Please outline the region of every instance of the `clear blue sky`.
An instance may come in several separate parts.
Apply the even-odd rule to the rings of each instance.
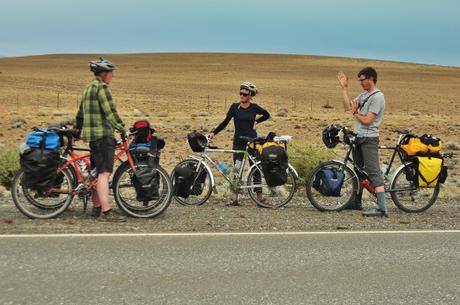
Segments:
[[[374,1],[356,0],[324,0],[320,1],[298,0],[230,0],[226,1],[212,0],[171,0],[167,1],[147,0],[113,1],[103,0],[0,0],[0,55],[9,56],[56,53],[116,53],[139,52],[238,52],[308,54],[359,57],[456,66],[460,66],[460,0],[378,0]]]

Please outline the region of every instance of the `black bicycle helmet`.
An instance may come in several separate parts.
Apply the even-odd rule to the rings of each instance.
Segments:
[[[325,146],[329,148],[333,148],[340,142],[339,133],[342,129],[343,127],[337,124],[331,124],[324,129],[322,133],[322,139]]]
[[[101,57],[99,59],[92,61],[89,62],[89,66],[91,71],[95,73],[108,72],[112,71],[117,69],[117,67],[111,62]]]
[[[188,142],[191,148],[194,152],[203,152],[205,149],[208,143],[206,136],[198,132],[195,131],[187,135]]]

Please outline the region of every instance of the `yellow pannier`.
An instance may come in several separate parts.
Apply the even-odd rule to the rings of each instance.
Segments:
[[[417,167],[418,175],[418,183],[419,187],[437,187],[438,181],[443,165],[443,159],[439,158],[431,157],[417,157],[417,161],[418,165]]]
[[[442,143],[439,138],[424,134],[422,137],[418,137],[411,135],[406,136],[401,142],[400,148],[409,156],[421,155],[428,154],[439,153],[443,147]]]
[[[269,141],[271,142],[267,142],[261,145],[260,144],[256,145],[256,149],[259,155],[262,155],[262,151],[266,148],[272,146],[278,146],[283,148],[284,150],[285,148],[286,147],[282,144],[276,143],[277,142]]]
[[[424,154],[428,152],[429,150],[428,145],[425,144],[421,142],[420,138],[416,137],[410,137],[406,142],[406,144],[401,144],[400,146],[403,151],[409,156],[414,156],[418,154]]]

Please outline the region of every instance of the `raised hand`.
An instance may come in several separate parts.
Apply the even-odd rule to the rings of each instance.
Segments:
[[[343,71],[339,71],[337,75],[337,78],[341,87],[343,88],[347,88],[348,86],[348,78],[344,72]]]

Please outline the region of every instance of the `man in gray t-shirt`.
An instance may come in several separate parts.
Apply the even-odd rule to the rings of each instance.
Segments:
[[[379,141],[379,127],[382,121],[385,107],[385,103],[384,94],[376,87],[377,79],[377,72],[371,67],[366,67],[358,73],[358,80],[365,91],[353,100],[349,98],[348,89],[348,78],[343,72],[339,72],[338,77],[339,83],[343,90],[344,106],[345,111],[351,111],[355,121],[355,132],[357,133],[356,148],[353,152],[353,158],[355,162],[363,171],[367,173],[368,178],[375,188],[377,200],[378,208],[363,212],[363,216],[388,216],[388,212],[385,200],[384,185],[384,180],[383,175],[380,169],[378,149]],[[362,188],[361,186],[359,192],[351,205],[346,208],[351,209],[362,210]]]
[[[360,116],[365,116],[371,113],[375,115],[375,117],[372,122],[368,125],[363,124],[360,120],[356,119],[355,122],[355,131],[358,135],[358,137],[379,137],[379,127],[382,121],[385,107],[385,103],[384,94],[376,88],[371,92],[366,91],[360,94],[357,98],[359,105],[359,112]]]

